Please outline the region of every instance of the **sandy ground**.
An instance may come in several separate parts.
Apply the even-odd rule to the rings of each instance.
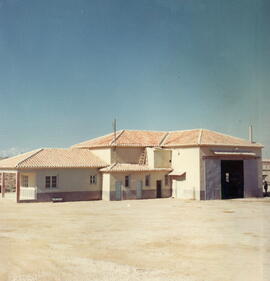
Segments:
[[[49,203],[17,204],[7,199],[0,201],[0,281],[85,281],[89,280],[128,281],[150,280],[159,281],[163,280],[204,281],[250,280],[255,281],[270,280],[270,199],[211,201],[183,201],[172,199],[164,199],[112,202],[97,201],[91,202]]]

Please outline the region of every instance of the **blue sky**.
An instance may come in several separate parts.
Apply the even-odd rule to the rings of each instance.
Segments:
[[[206,128],[247,139],[249,123],[254,127],[255,140],[265,145],[264,156],[270,158],[270,132],[269,128],[270,98],[270,39],[269,35],[270,19],[270,1],[266,0],[73,0],[0,0],[0,155],[14,154],[40,147],[66,147],[90,138],[102,135],[112,131],[112,119],[117,117],[118,129],[173,130]]]

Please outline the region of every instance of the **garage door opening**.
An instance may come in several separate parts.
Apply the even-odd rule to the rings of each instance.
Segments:
[[[243,160],[222,160],[221,163],[221,179],[222,199],[224,199],[243,198],[244,194],[244,185],[243,164]]]

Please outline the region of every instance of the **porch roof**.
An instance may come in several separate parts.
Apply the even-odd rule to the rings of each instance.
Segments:
[[[160,172],[164,171],[165,172],[169,172],[173,169],[169,168],[154,168],[150,167],[147,165],[132,164],[120,163],[114,163],[108,167],[100,169],[100,171],[105,173],[124,172]]]
[[[169,172],[169,176],[173,176],[180,177],[185,175],[187,173],[185,171],[181,171],[173,170],[170,174]]]
[[[46,148],[44,149],[39,149],[35,150],[6,159],[0,160],[0,169],[22,169],[29,168],[27,169],[36,168],[88,168],[92,167],[101,168],[109,165],[103,161],[98,157],[88,150],[82,149],[72,149]]]

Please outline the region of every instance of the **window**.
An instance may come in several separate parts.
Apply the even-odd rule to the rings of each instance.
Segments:
[[[46,176],[45,181],[45,186],[46,188],[50,188],[51,186],[51,177],[50,176]]]
[[[129,187],[130,183],[130,177],[129,176],[125,176],[125,187]]]
[[[145,178],[145,186],[150,186],[150,175],[146,175]]]
[[[29,186],[28,183],[28,176],[24,175],[22,175],[22,186],[24,187],[28,187]]]
[[[46,176],[45,179],[45,187],[48,188],[57,188],[57,176]]]
[[[57,177],[55,176],[50,177],[52,178],[52,186],[50,187],[55,188],[57,187]]]
[[[228,184],[230,181],[230,177],[229,173],[225,173],[225,180]]]
[[[165,175],[165,185],[168,186],[169,184],[169,176],[167,175]]]
[[[90,184],[96,184],[97,183],[97,179],[96,175],[92,175],[94,176],[90,176]]]

